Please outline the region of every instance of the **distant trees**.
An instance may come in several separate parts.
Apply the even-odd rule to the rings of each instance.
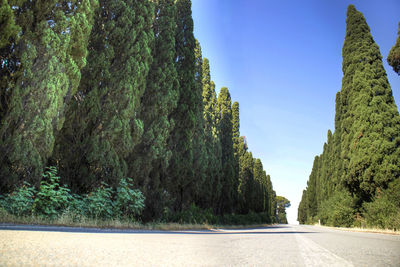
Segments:
[[[276,196],[277,210],[277,222],[283,224],[287,224],[286,209],[287,207],[288,209],[291,205],[289,200],[282,196]]]
[[[372,218],[372,213],[376,212],[372,206],[380,201],[383,206],[382,199],[400,178],[400,118],[384,68],[379,50],[372,37],[368,26],[362,14],[351,4],[347,11],[347,25],[345,41],[343,47],[343,71],[342,90],[336,94],[335,134],[328,132],[328,141],[324,146],[323,153],[315,158],[313,168],[305,191],[300,204],[298,217],[300,222],[311,222],[320,218],[322,223],[347,226],[364,223],[361,215],[367,218],[366,224],[375,225],[378,221]],[[400,206],[393,210],[392,216],[400,216]],[[394,227],[392,223],[383,227]]]
[[[394,71],[398,74],[400,75],[400,23],[399,21],[398,37],[395,44],[394,45],[391,49],[389,53],[387,58],[388,64],[392,66]]]
[[[106,194],[109,209],[114,190],[132,190],[133,185],[144,193],[145,203],[142,220],[179,220],[183,218],[210,220],[216,215],[229,222],[243,222],[243,217],[256,213],[261,222],[274,222],[276,212],[276,200],[270,177],[266,174],[260,159],[254,159],[240,134],[239,102],[232,103],[229,88],[223,87],[217,96],[210,72],[209,60],[202,57],[201,46],[194,36],[190,0],[125,0],[39,1],[3,1],[0,10],[0,61],[0,193],[9,193],[24,182],[34,183],[38,188],[46,166],[55,166],[59,171],[62,184],[67,184],[72,193],[84,194],[92,191],[90,198],[96,198],[96,194]],[[119,210],[130,213],[126,199],[118,199]],[[129,181],[129,189],[122,189],[120,181]]]

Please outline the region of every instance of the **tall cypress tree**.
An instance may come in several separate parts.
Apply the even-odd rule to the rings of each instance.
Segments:
[[[328,132],[328,142],[324,146],[323,154],[318,159],[318,165],[315,161],[310,177],[307,190],[303,193],[304,197],[299,208],[299,218],[304,223],[306,211],[308,220],[318,212],[325,220],[337,225],[350,225],[354,219],[354,212],[369,205],[368,203],[380,198],[381,193],[400,179],[400,118],[384,68],[379,50],[372,37],[364,16],[351,5],[347,9],[347,24],[345,41],[343,47],[343,71],[342,90],[336,94],[335,134]],[[369,210],[365,209],[365,216],[369,216]],[[338,213],[328,209],[338,209]],[[377,211],[380,207],[371,209]]]
[[[353,5],[350,5],[347,12],[347,25],[345,41],[343,47],[343,81],[340,96],[341,100],[337,105],[343,106],[340,125],[342,135],[340,139],[343,164],[343,173],[341,179],[350,192],[356,194],[361,200],[370,201],[377,188],[386,188],[388,183],[400,176],[400,118],[384,68],[379,50],[372,37],[368,26],[362,13],[358,12]]]
[[[18,15],[15,20],[21,30],[21,34],[18,46],[11,46],[9,57],[23,69],[11,83],[7,81],[8,87],[6,110],[2,116],[0,131],[1,140],[0,144],[1,150],[0,166],[1,186],[6,186],[22,180],[38,183],[41,178],[41,173],[53,151],[56,135],[63,125],[65,117],[65,109],[70,98],[75,92],[80,80],[80,70],[85,64],[87,40],[85,36],[89,34],[92,24],[92,13],[97,1],[71,1],[67,3],[53,0],[54,1],[30,1],[14,3],[13,8]],[[13,68],[11,61],[7,67]]]
[[[234,153],[233,149],[232,128],[232,120],[231,97],[227,87],[222,87],[218,96],[218,102],[220,113],[220,121],[219,123],[220,127],[221,153],[222,174],[221,179],[222,188],[221,195],[219,203],[221,213],[232,212],[236,189],[234,189],[235,181]]]
[[[202,207],[209,207],[207,203],[208,195],[207,197],[208,192],[205,192],[206,175],[207,161],[207,151],[205,145],[205,135],[204,128],[205,124],[203,116],[204,106],[202,96],[202,66],[203,62],[201,48],[200,43],[196,39],[195,57],[196,61],[195,68],[196,66],[195,79],[195,84],[193,109],[195,117],[195,124],[193,136],[193,168],[196,179],[194,189],[194,194],[196,203]]]
[[[141,108],[139,116],[143,122],[144,130],[141,142],[135,147],[134,156],[134,164],[132,164],[130,174],[134,177],[137,184],[142,190],[146,197],[146,209],[144,213],[144,219],[155,219],[162,215],[163,208],[167,206],[169,198],[164,189],[166,185],[166,173],[172,153],[167,145],[167,141],[174,126],[174,121],[170,118],[170,114],[177,107],[178,94],[177,90],[179,86],[174,62],[175,58],[175,48],[176,8],[173,0],[156,0],[155,3],[153,28],[155,39],[154,46],[152,52],[153,61],[147,78],[146,89],[141,99]]]
[[[392,66],[394,71],[398,74],[400,75],[400,23],[399,21],[398,37],[395,44],[391,49],[388,55],[387,60],[390,66]]]
[[[83,190],[87,190],[102,181],[115,185],[120,179],[128,176],[128,164],[133,160],[131,154],[143,131],[143,123],[137,116],[140,104],[140,99],[144,91],[146,78],[151,60],[150,47],[153,41],[152,21],[153,11],[153,5],[148,1],[132,1],[114,0],[112,1],[100,1],[100,6],[96,11],[94,27],[90,37],[88,64],[84,70],[75,105],[71,106],[64,137],[60,137],[60,145],[59,152],[63,176],[68,177],[72,186],[79,186]]]
[[[207,163],[206,176],[207,178],[204,184],[204,196],[208,207],[212,206],[216,212],[217,209],[217,205],[220,194],[221,188],[220,178],[221,174],[221,145],[219,137],[219,113],[214,81],[211,80],[209,60],[204,57],[202,65],[202,90],[204,112],[203,110],[204,126],[205,144],[207,156]]]
[[[195,179],[193,169],[193,137],[196,120],[194,105],[196,99],[195,92],[196,88],[195,79],[196,68],[195,49],[196,45],[193,33],[193,20],[191,14],[191,0],[176,0],[177,13],[176,20],[177,25],[175,39],[175,64],[178,76],[179,86],[178,90],[179,94],[178,105],[171,115],[171,119],[175,120],[175,127],[169,139],[169,145],[172,155],[168,171],[168,191],[175,200],[172,208],[176,211],[186,208],[193,200],[193,188],[195,185]]]

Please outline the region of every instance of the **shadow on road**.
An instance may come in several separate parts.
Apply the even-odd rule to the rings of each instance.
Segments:
[[[0,230],[13,231],[32,231],[55,232],[78,233],[114,234],[163,234],[167,235],[171,234],[188,235],[266,235],[289,234],[314,234],[319,232],[303,231],[293,231],[293,229],[287,226],[276,226],[253,228],[231,229],[194,230],[171,231],[153,230],[120,229],[111,229],[89,228],[54,226],[28,225],[0,224]]]

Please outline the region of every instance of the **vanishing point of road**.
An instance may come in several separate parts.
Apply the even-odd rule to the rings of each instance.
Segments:
[[[279,225],[269,227],[250,229],[228,230],[221,229],[205,231],[149,231],[89,229],[64,227],[30,226],[0,224],[0,266],[400,266],[400,235],[352,232],[314,226]]]

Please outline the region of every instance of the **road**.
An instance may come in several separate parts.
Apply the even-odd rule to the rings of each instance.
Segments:
[[[85,229],[62,227],[16,226],[0,224],[0,266],[155,266],[400,266],[400,235],[394,235],[369,233],[351,232],[313,226],[278,225],[270,227],[253,229],[227,230],[222,229],[206,231],[149,231]]]

